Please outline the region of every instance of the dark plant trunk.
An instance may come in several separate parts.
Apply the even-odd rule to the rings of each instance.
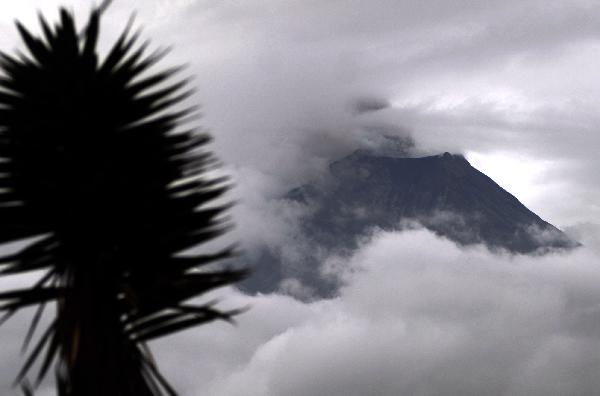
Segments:
[[[71,388],[65,396],[80,396],[121,395],[116,385],[123,380],[106,381],[106,377],[118,379],[124,374],[121,365],[124,357],[122,341],[120,336],[121,328],[119,321],[120,312],[116,298],[118,290],[111,286],[116,285],[113,274],[109,271],[110,263],[106,263],[92,255],[80,255],[75,261],[86,260],[86,266],[69,265],[72,273],[68,275],[72,286],[59,309],[58,315],[63,331],[61,343],[64,347],[62,352]]]

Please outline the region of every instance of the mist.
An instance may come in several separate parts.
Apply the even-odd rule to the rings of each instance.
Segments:
[[[170,59],[164,67],[184,62],[199,91],[195,99],[203,108],[202,125],[216,138],[211,146],[223,163],[222,171],[232,177],[232,223],[236,225],[227,242],[239,241],[244,254],[253,255],[258,246],[283,247],[289,264],[306,248],[298,240],[297,220],[306,209],[277,200],[290,189],[322,178],[329,164],[361,148],[395,156],[389,137],[412,142],[402,155],[419,156],[445,152],[462,153],[543,218],[584,244],[574,251],[538,256],[492,253],[483,246],[460,247],[419,227],[400,232],[373,231],[350,256],[321,256],[321,275],[341,280],[343,285],[336,298],[317,300],[292,298],[304,292],[291,283],[279,293],[249,296],[230,288],[215,293],[227,305],[252,307],[232,326],[226,323],[212,324],[154,344],[161,367],[183,395],[332,396],[391,395],[591,395],[600,388],[600,266],[600,177],[598,104],[600,100],[600,7],[590,0],[419,1],[274,1],[221,2],[210,0],[116,0],[106,14],[102,47],[113,41],[135,9],[136,23],[157,47],[173,45]],[[13,18],[35,27],[37,8],[52,20],[60,3],[69,6],[82,23],[94,2],[32,0],[0,4],[0,44],[5,52],[19,47]],[[18,351],[30,313],[26,312],[0,327],[0,349],[6,361],[22,362]],[[10,389],[18,366],[0,372],[0,390]],[[47,385],[39,394],[52,394]]]
[[[306,303],[288,296],[275,294],[250,297],[231,291],[220,292],[232,306],[249,302],[253,308],[239,319],[237,326],[217,325],[183,335],[179,340],[183,348],[174,349],[169,341],[157,345],[160,358],[166,362],[163,368],[192,396],[199,383],[206,394],[231,396],[252,393],[260,396],[357,395],[409,394],[414,395],[592,395],[600,384],[597,373],[600,368],[600,291],[597,286],[600,279],[599,256],[590,248],[581,248],[572,252],[535,257],[492,254],[483,245],[462,249],[422,228],[398,233],[374,232],[351,258],[331,257],[323,263],[323,271],[343,276],[345,284],[337,298]]]

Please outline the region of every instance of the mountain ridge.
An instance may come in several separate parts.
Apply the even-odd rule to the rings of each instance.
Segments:
[[[505,251],[516,254],[543,254],[553,250],[574,248],[579,245],[556,227],[542,219],[489,177],[472,166],[463,155],[446,153],[422,157],[386,156],[367,150],[356,150],[351,154],[330,164],[328,177],[325,182],[304,184],[289,191],[282,199],[311,209],[298,220],[298,228],[309,251],[322,251],[341,255],[350,254],[358,245],[358,241],[374,228],[391,231],[400,231],[415,222],[437,234],[461,245],[485,244],[491,251]],[[257,266],[258,276],[267,276],[265,272],[275,265],[281,279],[293,278],[317,290],[317,295],[336,287],[318,276],[319,258],[316,253],[303,258],[289,271],[275,252],[266,248],[261,257],[268,264]],[[250,280],[248,290],[263,290],[266,282]]]

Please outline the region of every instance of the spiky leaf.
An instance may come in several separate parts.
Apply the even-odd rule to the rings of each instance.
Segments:
[[[149,72],[167,52],[146,53],[147,43],[139,43],[139,35],[127,27],[102,62],[95,51],[99,34],[100,10],[93,11],[83,35],[79,35],[72,15],[64,9],[54,30],[41,16],[43,37],[37,37],[20,24],[16,25],[29,54],[13,56],[0,53],[0,203],[0,243],[39,236],[38,240],[17,253],[0,258],[0,274],[11,275],[43,270],[47,274],[32,288],[0,292],[8,316],[23,308],[38,305],[25,341],[31,341],[44,305],[56,302],[57,316],[34,346],[18,379],[25,393],[34,392],[25,376],[36,360],[40,363],[39,381],[55,361],[59,395],[151,395],[176,394],[157,370],[145,341],[214,320],[228,320],[239,311],[220,312],[211,304],[193,306],[187,301],[215,288],[240,280],[246,272],[233,269],[198,272],[198,268],[228,257],[232,251],[185,257],[180,252],[215,238],[225,232],[221,219],[228,206],[211,204],[227,190],[226,181],[205,176],[216,162],[204,148],[209,139],[206,134],[182,127],[196,109],[181,106],[191,93],[187,79],[175,78],[182,70],[178,68]]]

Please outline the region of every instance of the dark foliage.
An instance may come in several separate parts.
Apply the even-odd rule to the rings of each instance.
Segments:
[[[202,148],[210,138],[199,131],[181,129],[197,109],[180,109],[179,104],[190,95],[186,79],[172,81],[179,68],[152,73],[148,70],[167,52],[161,51],[146,55],[146,44],[138,44],[138,35],[128,26],[102,62],[96,55],[100,10],[94,11],[84,32],[78,33],[72,16],[63,8],[58,25],[51,27],[40,17],[44,37],[35,37],[20,24],[16,24],[30,54],[0,55],[2,74],[0,83],[0,243],[38,236],[36,241],[15,254],[0,258],[0,275],[45,271],[38,283],[30,288],[0,293],[7,317],[25,307],[38,306],[25,341],[29,344],[46,304],[56,303],[56,317],[34,344],[17,381],[28,395],[32,391],[25,377],[34,363],[40,366],[36,383],[43,379],[50,368],[55,367],[59,395],[175,395],[174,391],[161,376],[145,344],[149,340],[217,319],[229,320],[237,311],[220,312],[213,304],[195,305],[188,301],[214,288],[238,281],[244,276],[244,270],[205,267],[232,254],[230,250],[204,255],[184,256],[179,253],[223,234],[222,218],[226,206],[213,203],[228,189],[224,180],[206,177],[208,170],[215,166],[214,158]]]

